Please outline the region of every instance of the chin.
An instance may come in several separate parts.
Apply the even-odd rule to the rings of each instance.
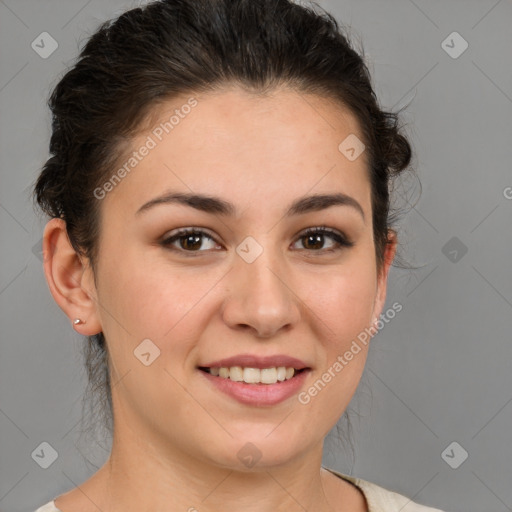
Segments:
[[[223,447],[216,443],[220,450],[215,454],[210,454],[214,463],[228,469],[245,472],[250,472],[282,466],[289,463],[305,449],[304,438],[297,436],[296,440],[286,429],[278,433],[279,429],[274,424],[272,427],[257,430],[253,427],[252,432],[247,432],[243,435],[237,435],[230,431],[233,436]]]

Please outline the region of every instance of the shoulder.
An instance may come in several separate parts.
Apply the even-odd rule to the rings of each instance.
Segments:
[[[343,479],[352,483],[362,491],[365,497],[369,507],[369,512],[445,512],[439,509],[429,507],[419,504],[400,494],[382,487],[376,484],[366,480],[341,473],[328,469],[333,473]],[[55,505],[53,500],[38,508],[35,512],[61,512]]]
[[[344,479],[349,481],[361,489],[367,501],[370,512],[443,512],[442,510],[425,506],[415,502],[405,496],[393,491],[384,488],[376,484],[366,480],[334,471],[329,470]]]
[[[38,508],[35,512],[61,512],[55,505],[54,500],[51,500],[51,501],[45,504]]]

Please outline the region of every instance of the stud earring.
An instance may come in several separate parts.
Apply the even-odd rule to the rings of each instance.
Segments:
[[[73,320],[73,324],[76,325],[81,323],[85,323],[85,322],[78,318],[76,318]]]

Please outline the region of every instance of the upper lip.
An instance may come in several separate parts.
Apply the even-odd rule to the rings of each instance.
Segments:
[[[302,369],[309,368],[306,363],[296,358],[281,354],[270,356],[260,356],[248,354],[241,354],[230,357],[214,361],[199,366],[202,367],[230,367],[237,366],[264,369],[262,368],[281,367],[292,367],[298,370]]]

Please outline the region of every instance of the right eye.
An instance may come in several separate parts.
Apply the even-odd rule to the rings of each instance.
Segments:
[[[205,231],[197,228],[183,228],[172,234],[161,241],[160,244],[166,248],[186,253],[196,252],[206,252],[203,250],[198,250],[203,244],[205,238],[219,245],[214,238]],[[178,248],[174,247],[175,242],[179,242],[180,247]]]

